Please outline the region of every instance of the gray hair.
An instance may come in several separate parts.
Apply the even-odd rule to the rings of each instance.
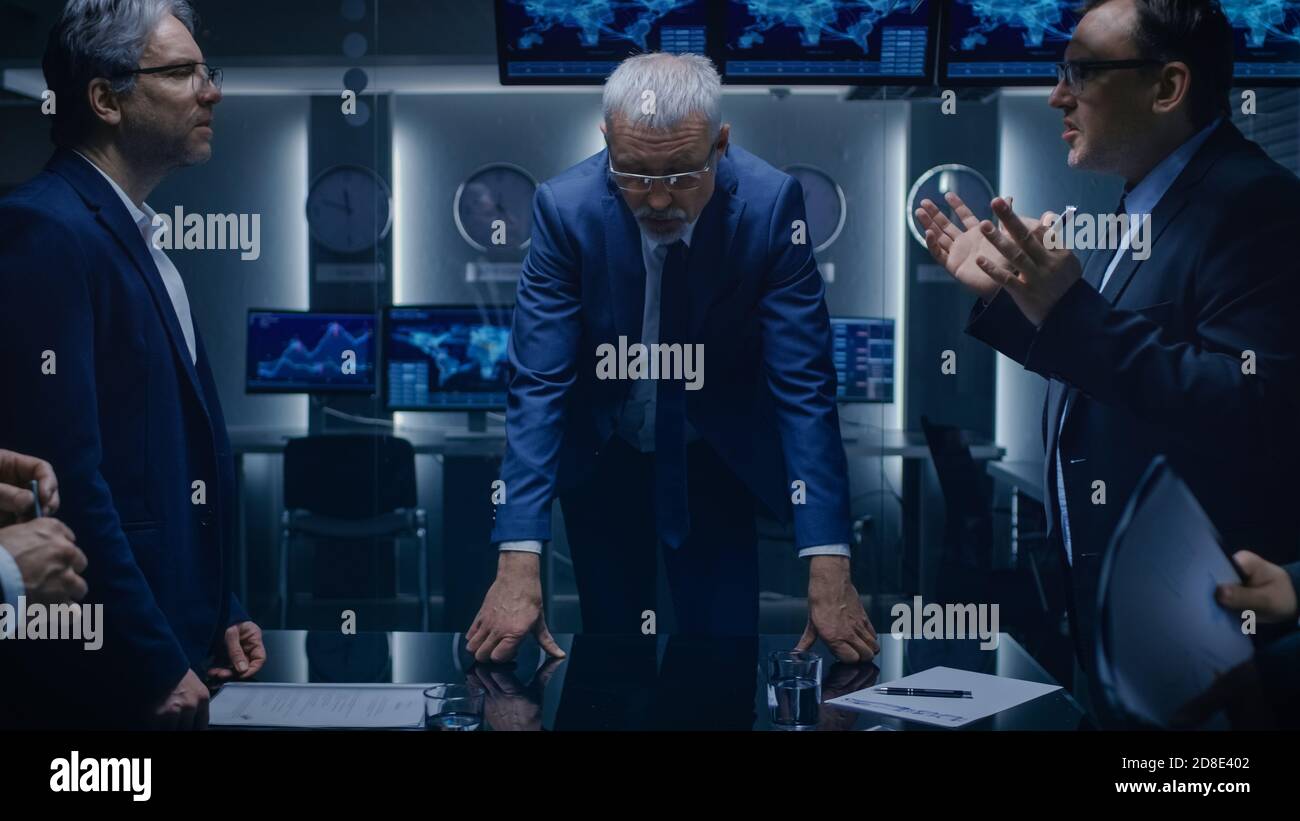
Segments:
[[[86,136],[92,124],[92,115],[85,97],[87,86],[96,78],[108,78],[115,93],[128,94],[133,90],[137,77],[126,73],[136,70],[151,35],[166,15],[175,16],[193,34],[196,16],[188,0],[68,0],[60,19],[51,30],[42,64],[47,85],[58,97],[52,132],[53,141],[60,146],[71,147]]]
[[[628,122],[656,129],[672,129],[695,116],[703,116],[708,122],[710,138],[717,138],[721,124],[721,82],[717,71],[709,58],[695,54],[676,54],[664,52],[653,52],[635,55],[622,61],[605,83],[603,94],[603,113],[607,127],[612,124],[615,117],[625,118]],[[653,91],[654,108],[647,112],[645,90]]]

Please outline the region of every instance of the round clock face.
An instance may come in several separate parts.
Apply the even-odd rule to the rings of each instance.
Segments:
[[[795,163],[782,170],[799,180],[802,187],[810,239],[814,246],[814,252],[822,252],[832,244],[841,232],[846,220],[846,198],[842,189],[827,173],[813,166]]]
[[[368,168],[348,165],[334,167],[323,172],[311,186],[306,209],[312,238],[330,251],[342,253],[357,253],[371,248],[388,234],[392,223],[392,193],[382,178]]]
[[[996,220],[991,210],[990,204],[995,195],[992,187],[984,176],[971,167],[958,164],[946,164],[932,168],[926,172],[914,183],[908,197],[907,212],[908,223],[911,233],[918,243],[925,247],[924,231],[916,219],[915,213],[923,200],[929,199],[956,225],[961,226],[961,220],[955,215],[945,199],[947,193],[956,193],[980,220]]]
[[[476,170],[456,189],[453,212],[458,230],[466,242],[477,250],[527,248],[531,237],[533,198],[537,185],[533,177],[520,167],[504,163],[495,163]]]

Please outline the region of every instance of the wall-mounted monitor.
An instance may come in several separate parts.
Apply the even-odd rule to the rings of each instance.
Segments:
[[[1078,0],[948,0],[943,22],[939,64],[939,85],[1052,86],[1057,82],[1056,64],[1064,60],[1065,50],[1080,18]]]
[[[246,359],[246,392],[251,393],[372,393],[376,386],[374,359],[376,320],[373,314],[265,310],[255,309],[248,312]]]
[[[932,84],[939,0],[737,0],[726,0],[725,38],[721,70],[727,83],[770,85],[776,83],[860,85],[927,85]]]
[[[713,50],[709,40],[711,27],[709,0],[500,0],[496,0],[496,20],[500,82],[504,85],[537,84],[581,84],[600,85],[622,60],[634,54],[652,51],[707,54]]]
[[[507,353],[513,307],[509,306],[392,306],[385,310],[383,368],[385,375],[386,406],[390,410],[450,411],[455,410],[496,410],[505,408],[511,370]]]
[[[1277,85],[1294,85],[1300,83],[1300,0],[1223,0],[1223,8],[1235,31],[1235,77],[1240,84]]]
[[[895,324],[894,319],[831,317],[832,357],[837,376],[837,401],[847,403],[889,403],[894,401],[894,370]]]

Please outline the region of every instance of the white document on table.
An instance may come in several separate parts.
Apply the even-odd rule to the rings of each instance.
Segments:
[[[886,683],[882,683],[830,700],[827,704],[943,727],[958,727],[1006,710],[1061,688],[1057,685],[1044,684],[939,666]],[[896,687],[953,690],[964,690],[972,693],[972,698],[920,697],[883,695],[874,691],[880,687]]]
[[[377,729],[422,728],[424,720],[424,691],[433,684],[314,684],[238,682],[223,685],[209,705],[209,724],[213,726],[319,729]]]

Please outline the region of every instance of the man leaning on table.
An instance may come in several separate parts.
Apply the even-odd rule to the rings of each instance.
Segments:
[[[730,126],[721,121],[721,84],[714,66],[701,55],[652,53],[627,58],[605,83],[601,129],[607,148],[541,185],[535,197],[532,241],[518,287],[509,352],[514,371],[507,406],[507,451],[501,473],[507,497],[497,508],[492,541],[501,547],[497,577],[469,631],[469,647],[481,661],[510,659],[523,636],[533,633],[549,654],[560,655],[542,616],[538,555],[551,534],[551,501],[561,501],[586,633],[640,633],[645,612],[655,606],[657,554],[661,544],[679,632],[713,635],[755,634],[758,626],[758,574],[754,516],[756,500],[777,515],[793,513],[796,547],[810,562],[808,621],[800,647],[820,639],[844,661],[867,661],[880,648],[849,574],[849,495],[845,452],[841,443],[824,286],[809,244],[799,241],[794,225],[806,219],[799,182],[730,142]],[[607,358],[633,344],[676,345],[701,353],[698,383],[687,385],[684,372],[647,379],[618,379]]]

